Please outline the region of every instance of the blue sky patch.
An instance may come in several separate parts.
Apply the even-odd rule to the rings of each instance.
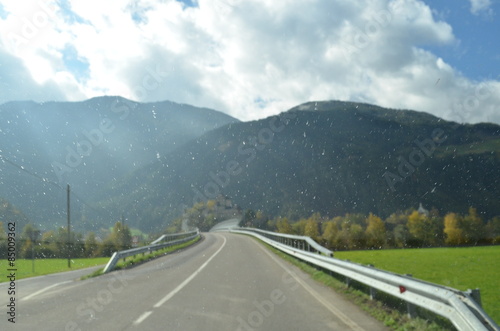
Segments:
[[[69,3],[68,0],[63,0],[59,1],[59,7],[60,7],[66,21],[67,22],[72,24],[77,23],[85,24],[89,24],[91,23],[87,21],[78,15],[73,12]]]
[[[67,70],[75,74],[75,78],[79,81],[85,80],[90,76],[89,64],[87,60],[80,57],[76,49],[72,45],[67,45],[63,51],[62,50],[64,64]]]
[[[449,0],[424,0],[435,11],[434,15],[437,20],[443,20],[452,26],[454,36],[459,40],[458,45],[448,45],[424,47],[425,48],[443,59],[447,63],[460,71],[467,77],[474,80],[495,79],[499,79],[500,57],[500,44],[498,41],[498,33],[500,30],[500,21],[493,16],[500,14],[500,2],[493,2],[489,10],[483,11],[476,14],[471,13],[470,1],[458,1],[451,6]]]
[[[8,14],[5,10],[2,4],[0,2],[0,18],[3,19],[7,18]]]
[[[198,7],[198,3],[197,0],[175,0],[181,3],[186,7]]]

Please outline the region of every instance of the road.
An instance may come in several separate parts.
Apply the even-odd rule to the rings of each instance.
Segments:
[[[326,287],[315,282],[307,275],[270,252],[254,239],[246,236],[224,233],[207,233],[204,240],[194,246],[125,271],[116,271],[93,279],[58,282],[58,286],[40,289],[28,295],[22,288],[32,286],[27,281],[18,285],[20,294],[16,308],[16,325],[8,324],[4,307],[0,323],[0,330],[16,329],[21,330],[239,330],[386,330],[382,325]],[[3,292],[1,303],[6,300]]]

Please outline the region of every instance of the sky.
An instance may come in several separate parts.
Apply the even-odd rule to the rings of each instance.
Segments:
[[[220,110],[243,121],[264,118],[308,101],[337,100],[363,102],[392,108],[424,111],[446,119],[464,123],[491,122],[500,124],[500,45],[498,37],[500,30],[500,0],[249,0],[57,0],[0,0],[0,103],[18,100],[51,101],[78,101],[102,95],[116,95],[142,102],[167,100]]]

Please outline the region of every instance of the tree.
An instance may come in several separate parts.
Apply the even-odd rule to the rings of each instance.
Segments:
[[[217,201],[215,200],[209,200],[206,202],[206,206],[208,210],[213,211],[214,211],[217,204]]]
[[[116,250],[118,251],[127,249],[131,248],[132,244],[132,238],[130,230],[127,226],[118,221],[119,222],[116,222],[112,230],[111,236],[111,240],[114,245]]]
[[[250,226],[255,219],[256,217],[256,212],[250,209],[248,209],[245,211],[240,224],[241,224],[244,226]]]
[[[394,228],[393,232],[394,240],[396,247],[403,248],[407,247],[410,244],[408,243],[411,237],[405,222],[405,224],[397,224]]]
[[[496,216],[488,222],[485,228],[489,242],[492,244],[500,244],[500,216]]]
[[[363,228],[361,225],[357,224],[353,224],[350,228],[350,234],[349,238],[348,243],[350,249],[361,249],[366,248],[366,242]]]
[[[276,228],[278,233],[290,234],[294,233],[293,232],[292,226],[289,223],[287,218],[286,217],[282,217],[278,219],[276,223]]]
[[[408,215],[402,212],[398,212],[390,215],[386,220],[385,224],[389,234],[388,238],[388,242],[390,246],[398,247],[402,248],[407,246],[407,241],[409,240],[410,236],[407,226],[408,219]]]
[[[448,245],[454,246],[464,244],[465,240],[463,229],[461,228],[460,224],[462,220],[461,216],[455,213],[448,213],[444,219],[444,232],[446,236],[445,243]]]
[[[309,218],[306,222],[304,231],[304,235],[309,237],[318,242],[320,237],[320,235],[318,227],[318,221],[317,221],[315,216],[313,214],[313,216]]]
[[[475,245],[481,242],[485,242],[485,231],[484,224],[482,220],[477,213],[476,209],[470,206],[469,212],[463,219],[462,224],[462,228],[464,232],[465,239],[465,243],[469,245]]]
[[[411,236],[411,245],[420,247],[423,246],[430,246],[435,245],[438,241],[438,237],[436,237],[436,231],[440,231],[439,226],[440,218],[435,215],[432,217],[428,216],[417,211],[413,211],[408,217],[408,221],[407,225],[409,232]]]
[[[111,257],[113,253],[117,251],[114,243],[111,237],[109,235],[108,237],[104,239],[102,243],[99,245],[96,256],[100,256],[107,257]]]
[[[386,243],[386,230],[385,225],[381,218],[371,213],[370,213],[367,219],[366,218],[367,227],[365,231],[366,241],[368,247],[373,248],[382,248]]]
[[[305,228],[307,221],[306,219],[300,219],[300,220],[292,224],[293,232],[298,235],[304,235],[305,231]]]
[[[423,245],[425,236],[425,221],[426,215],[421,214],[417,211],[413,211],[408,217],[408,221],[407,225],[409,232],[412,237],[412,241],[411,245],[419,247]]]
[[[335,247],[336,243],[336,238],[338,234],[339,230],[336,222],[332,220],[323,224],[323,232],[322,237],[323,243],[326,247],[331,249],[331,248]]]
[[[23,258],[34,258],[34,244],[38,239],[40,232],[37,228],[30,223],[28,223],[23,227],[20,238],[22,245],[20,251],[20,256]]]
[[[358,249],[365,248],[366,246],[365,236],[363,227],[359,224],[354,222],[350,215],[346,214],[346,216],[342,218],[340,225],[340,231],[339,231],[336,239],[337,247],[345,249]],[[356,217],[355,220],[359,220]]]
[[[262,212],[264,211],[259,210],[256,212],[256,216],[254,221],[253,222],[255,227],[261,229],[266,228],[267,224],[267,223],[269,220],[268,216]]]
[[[39,235],[40,235],[40,231],[34,226],[30,223],[26,225],[25,225],[22,230],[21,237],[20,235],[21,240],[29,240],[27,239],[33,240],[37,240]]]
[[[98,251],[98,244],[96,236],[94,232],[89,232],[86,237],[85,240],[84,246],[85,252],[85,256],[90,258],[91,257],[95,257]]]
[[[429,244],[433,246],[441,246],[444,241],[444,233],[443,231],[444,227],[444,223],[443,218],[439,215],[439,211],[434,207],[430,212],[428,218],[428,235],[427,239]]]

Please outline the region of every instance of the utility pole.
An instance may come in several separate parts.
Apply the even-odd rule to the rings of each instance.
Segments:
[[[71,185],[67,184],[67,235],[68,233],[67,242],[67,248],[68,264],[68,268],[72,267],[71,266],[70,259],[70,251],[71,253],[70,246],[70,186]]]
[[[40,234],[40,230],[36,230],[34,227],[33,230],[31,234],[30,233],[30,238],[32,243],[31,246],[32,264],[32,272],[34,275],[35,271],[35,263],[34,246],[36,245],[36,241],[38,237]]]

